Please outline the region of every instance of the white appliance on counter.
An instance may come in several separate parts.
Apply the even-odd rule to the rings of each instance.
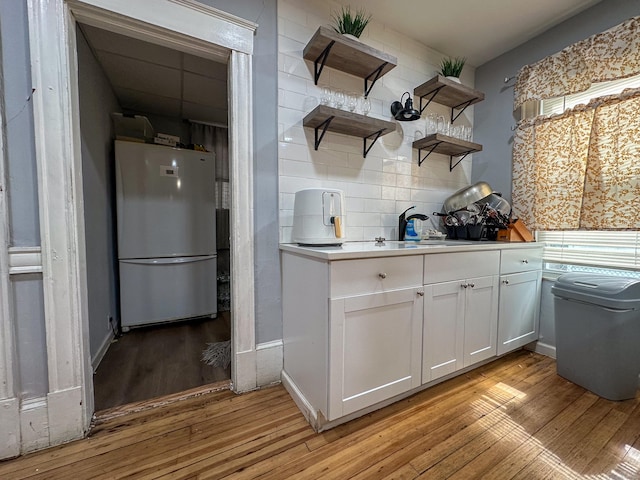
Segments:
[[[295,193],[292,237],[293,241],[301,245],[340,245],[346,241],[345,228],[345,207],[343,194],[341,190],[313,188],[299,191]]]
[[[215,155],[211,153],[133,142],[115,141],[116,170],[116,190],[121,322],[124,331],[132,327],[203,316],[215,316],[217,312],[217,283],[215,214]]]

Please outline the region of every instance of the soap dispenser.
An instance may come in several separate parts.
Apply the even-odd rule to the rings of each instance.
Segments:
[[[398,238],[399,241],[408,240],[420,241],[420,234],[416,231],[415,226],[415,220],[418,219],[424,221],[430,218],[426,215],[422,214],[413,214],[406,218],[406,212],[416,207],[412,205],[399,215]]]

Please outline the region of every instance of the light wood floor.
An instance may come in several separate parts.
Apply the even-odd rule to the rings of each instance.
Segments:
[[[230,312],[220,312],[216,319],[205,318],[134,329],[125,333],[110,345],[94,376],[95,407],[97,411],[183,391],[200,386],[218,382],[230,378],[230,367],[225,369],[208,365],[201,361],[202,353],[209,343],[230,340]]]
[[[556,375],[554,360],[522,350],[366,416],[320,434],[313,433],[281,385],[238,396],[226,390],[185,400],[164,407],[109,420],[95,427],[88,439],[0,463],[0,479],[87,479],[141,478],[192,479],[382,479],[567,479],[640,479],[640,398],[623,402],[606,401]]]

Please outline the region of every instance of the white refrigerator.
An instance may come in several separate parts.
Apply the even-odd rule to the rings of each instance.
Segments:
[[[117,226],[120,291],[121,323],[123,331],[133,327],[203,316],[215,316],[217,312],[217,284],[215,214],[215,155],[211,153],[133,142],[115,141]]]

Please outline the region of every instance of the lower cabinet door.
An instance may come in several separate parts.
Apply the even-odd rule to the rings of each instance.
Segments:
[[[426,383],[456,371],[463,367],[463,342],[465,295],[466,289],[464,280],[454,281],[425,285],[424,316],[422,381]]]
[[[470,279],[465,281],[467,286],[465,290],[466,297],[465,308],[464,335],[464,353],[463,368],[495,356],[497,351],[496,344],[498,317],[498,275]]]
[[[500,276],[498,336],[497,354],[501,355],[538,339],[539,331],[539,320],[541,277],[541,272],[539,270]]]
[[[329,420],[333,420],[405,392],[421,385],[421,354],[423,303],[423,287],[417,287],[380,293],[355,296],[330,300],[329,405]]]

